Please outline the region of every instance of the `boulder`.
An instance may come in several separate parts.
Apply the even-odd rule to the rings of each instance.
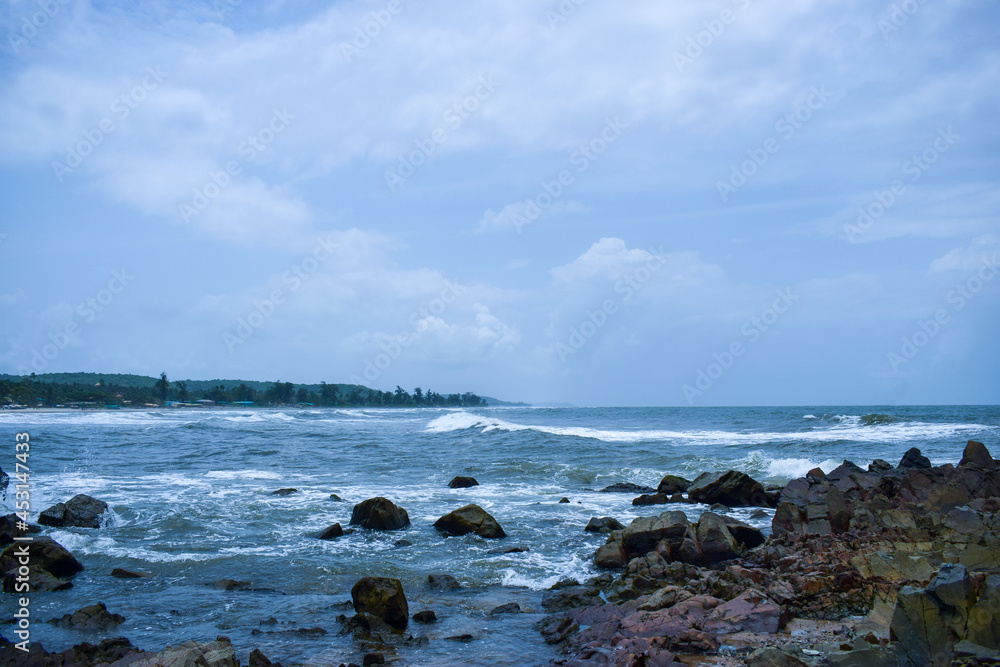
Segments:
[[[689,500],[706,504],[720,503],[728,507],[743,507],[750,506],[769,507],[770,503],[764,489],[763,485],[742,472],[730,470],[723,472],[708,472],[698,476],[691,484],[687,491]]]
[[[402,630],[406,628],[409,616],[408,607],[401,583],[398,579],[375,577],[364,577],[354,585],[351,592],[354,609],[359,614],[370,614],[383,621],[397,630]]]
[[[447,514],[438,519],[433,525],[438,530],[449,535],[457,536],[474,533],[486,539],[505,538],[506,534],[498,522],[488,513],[476,504],[470,504]]]
[[[292,495],[298,493],[298,489],[294,488],[282,488],[272,492],[272,495],[283,496],[281,497]]]
[[[351,519],[348,525],[359,525],[363,528],[383,531],[397,530],[410,526],[410,521],[406,510],[396,505],[391,501],[383,497],[376,497],[364,501],[354,506]]]
[[[273,664],[260,649],[255,649],[248,655],[248,667],[271,667]]]
[[[434,611],[430,610],[425,610],[415,613],[412,618],[415,621],[422,624],[427,624],[435,622],[438,620]]]
[[[568,497],[562,497],[558,502],[558,504],[567,504],[571,502]]]
[[[630,557],[641,556],[656,548],[657,544],[662,540],[666,541],[669,546],[679,546],[690,528],[690,524],[685,514],[679,511],[669,511],[661,514],[657,517],[640,517],[632,521],[628,527],[623,531],[622,538],[623,547]]]
[[[619,521],[612,517],[600,517],[602,518],[592,517],[583,530],[590,532],[606,534],[616,530],[623,530],[624,526]]]
[[[504,604],[494,608],[489,612],[489,616],[496,616],[504,614],[516,614],[521,613],[521,609],[518,603],[514,602]]]
[[[111,572],[111,576],[117,578],[125,579],[148,578],[153,578],[152,574],[140,571],[133,571],[121,568],[114,568]]]
[[[647,486],[634,484],[635,483],[624,483],[620,482],[607,486],[599,491],[603,493],[620,493],[645,494],[656,493],[657,490]]]
[[[44,570],[53,576],[58,578],[69,577],[83,570],[83,565],[64,548],[49,537],[41,536],[34,538],[32,542],[24,543],[16,543],[9,546],[0,554],[0,572],[6,573],[20,566],[19,555],[27,547],[31,566]]]
[[[996,470],[998,463],[992,457],[990,453],[984,444],[978,441],[970,440],[967,444],[960,462],[958,466],[972,465],[991,470]]]
[[[699,562],[705,564],[712,564],[733,558],[737,555],[739,547],[737,541],[727,527],[722,517],[711,512],[704,512],[699,519],[695,531],[699,556]]]
[[[734,518],[726,516],[722,518],[726,527],[739,544],[748,549],[752,549],[765,543],[765,537],[762,531]]]
[[[103,602],[85,607],[71,614],[67,614],[58,619],[53,619],[49,622],[54,625],[71,628],[79,631],[102,632],[122,623],[126,620],[124,616],[110,613]]]
[[[15,537],[22,537],[28,534],[40,533],[40,527],[22,522],[14,513],[0,517],[0,547],[13,543]]]
[[[874,473],[881,475],[895,468],[888,462],[882,459],[874,459],[869,465],[868,471]]]
[[[691,481],[679,476],[671,475],[665,475],[657,487],[657,492],[667,494],[668,496],[673,494],[687,491],[691,484]]]
[[[461,586],[454,576],[446,574],[430,574],[428,577],[428,583],[431,589],[440,589],[453,590],[461,588]]]
[[[33,565],[29,567],[28,578],[32,591],[49,592],[67,590],[73,587],[72,582],[52,576],[48,571]],[[23,585],[23,579],[19,574],[17,569],[13,569],[3,574],[2,589],[4,593],[24,592],[18,590],[18,584]],[[22,581],[18,581],[19,577]]]
[[[473,477],[461,476],[456,476],[449,482],[448,486],[453,489],[474,487],[479,485],[478,481]]]
[[[598,548],[594,558],[594,566],[599,569],[620,569],[625,567],[629,561],[629,557],[625,552],[622,544],[620,540],[612,540]]]
[[[343,536],[345,533],[340,523],[337,522],[315,534],[315,537],[322,540],[328,540]]]
[[[64,504],[59,503],[41,512],[38,519],[38,524],[55,527],[69,527],[100,528],[101,516],[108,510],[108,505],[104,502],[83,494],[78,494]]]
[[[235,650],[228,638],[220,636],[216,641],[200,644],[193,641],[167,648],[154,656],[141,659],[137,661],[128,663],[129,667],[185,667],[189,666],[206,667],[239,667],[235,654]]]
[[[632,506],[645,506],[661,504],[667,504],[669,501],[669,497],[663,493],[656,493],[654,494],[646,494],[636,497],[632,502]]]
[[[924,457],[919,449],[915,447],[908,450],[903,456],[897,468],[902,470],[911,469],[925,470],[931,468],[931,462],[925,455]]]

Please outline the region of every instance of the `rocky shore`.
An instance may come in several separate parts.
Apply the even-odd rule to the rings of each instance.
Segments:
[[[780,488],[769,488],[739,471],[707,472],[691,481],[668,474],[655,489],[622,482],[604,491],[639,494],[632,505],[652,509],[626,526],[613,517],[595,517],[579,530],[608,536],[592,562],[602,574],[586,582],[563,580],[542,594],[539,604],[546,614],[535,629],[564,656],[551,664],[569,667],[612,666],[748,665],[758,667],[1000,665],[1000,468],[983,444],[970,440],[958,465],[934,466],[914,448],[895,465],[877,459],[865,470],[847,461],[827,474],[818,468]],[[429,642],[420,629],[436,622],[435,611],[412,604],[398,579],[364,576],[351,588],[351,600],[331,628],[299,628],[297,632],[352,634],[364,665],[395,663],[394,646],[418,647]],[[48,652],[35,642],[28,653],[16,649],[7,630],[0,639],[0,666],[236,667],[241,663],[229,638],[180,644],[155,653],[141,650],[122,637],[81,644],[62,652]],[[85,565],[35,526],[24,527],[11,515],[0,518],[0,569],[5,594],[13,594],[19,577],[16,538],[30,534],[32,591],[64,591]],[[396,531],[411,525],[407,511],[386,498],[376,497],[354,505],[348,530],[336,524],[306,539],[346,539],[355,530]],[[472,503],[446,513],[432,524],[443,540],[471,534],[502,544],[506,533],[496,518]],[[80,494],[41,513],[39,524],[99,529],[106,504]],[[48,622],[106,636],[125,619],[97,603]],[[770,536],[728,514],[733,507],[757,507],[773,518]],[[429,573],[428,589],[452,589],[460,585],[453,576]],[[265,667],[273,663],[259,650],[251,651],[243,664]],[[250,583],[226,579],[210,585],[227,590],[250,588]],[[522,613],[516,602],[490,610],[489,616]],[[117,569],[110,576],[139,579],[150,574]],[[450,488],[469,488],[478,482],[459,476]],[[504,545],[497,553],[528,551],[528,547]],[[443,638],[458,643],[474,640],[470,635]],[[709,508],[692,519],[691,504]]]

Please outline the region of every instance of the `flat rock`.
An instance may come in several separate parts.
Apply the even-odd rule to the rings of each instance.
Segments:
[[[669,497],[663,493],[655,493],[653,494],[646,494],[636,497],[632,502],[632,506],[645,506],[663,504],[667,504],[669,501]]]
[[[294,488],[282,488],[272,492],[272,495],[283,496],[287,496],[292,495],[298,493],[298,489]]]
[[[776,634],[787,621],[781,608],[762,594],[753,590],[749,590],[732,600],[716,607],[702,625],[702,629],[708,632],[723,634],[730,634],[738,632],[751,632],[765,634]]]

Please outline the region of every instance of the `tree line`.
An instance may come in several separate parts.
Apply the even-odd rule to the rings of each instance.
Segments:
[[[184,381],[171,381],[165,372],[148,387],[119,384],[99,378],[96,383],[70,382],[48,382],[33,375],[15,379],[0,379],[0,403],[7,405],[15,404],[36,407],[53,407],[77,404],[130,407],[163,406],[173,403],[189,403],[206,400],[219,404],[290,405],[383,407],[387,406],[466,407],[485,406],[486,400],[471,392],[442,394],[417,387],[411,393],[398,386],[392,391],[383,391],[358,385],[342,384],[296,385],[290,382],[277,381],[263,389],[250,386],[244,382],[195,387]]]

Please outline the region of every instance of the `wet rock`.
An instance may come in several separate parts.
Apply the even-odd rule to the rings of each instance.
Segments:
[[[570,503],[570,500],[566,497],[562,497],[558,502],[558,504],[566,504]]]
[[[516,614],[521,612],[519,604],[515,602],[511,602],[494,608],[489,613],[490,616],[496,616],[504,614]]]
[[[453,641],[463,643],[467,643],[471,642],[476,638],[470,634],[462,634],[460,635],[445,637],[445,640],[449,641]]]
[[[322,540],[328,540],[343,536],[345,533],[340,523],[337,522],[315,534],[315,537]]]
[[[49,572],[32,564],[29,568],[28,580],[30,581],[31,590],[41,592],[50,592],[68,590],[74,586],[70,581],[52,576]],[[17,570],[11,570],[3,575],[2,588],[3,592],[8,593],[23,592],[18,590],[18,584],[23,584],[23,579]]]
[[[591,586],[583,586],[572,580],[572,584],[567,581],[566,585],[557,584],[552,588],[543,593],[541,605],[548,612],[562,611],[599,604],[603,602],[600,597],[601,589]]]
[[[624,526],[619,521],[612,517],[600,517],[602,518],[592,517],[584,529],[584,531],[605,534],[610,533],[615,530],[623,530]]]
[[[699,519],[695,531],[698,548],[700,563],[710,564],[719,562],[733,558],[737,555],[738,547],[737,541],[727,527],[723,518],[711,512],[704,512]]]
[[[888,462],[882,459],[874,459],[869,465],[868,471],[880,475],[881,475],[895,468]]]
[[[704,631],[722,634],[729,634],[746,631],[764,634],[775,634],[786,624],[787,618],[782,609],[759,592],[749,590],[732,600],[716,607],[701,626]]]
[[[354,608],[359,614],[366,613],[380,619],[392,627],[401,630],[406,628],[409,616],[407,603],[401,583],[398,579],[375,577],[364,577],[354,585],[351,592]]]
[[[401,548],[414,545],[412,541],[404,539],[394,541],[394,548]]]
[[[272,667],[273,663],[266,657],[260,649],[255,649],[248,655],[248,667]]]
[[[344,502],[344,501],[337,493],[333,493],[328,497],[332,500],[336,502]]]
[[[127,579],[147,578],[151,578],[154,576],[149,573],[138,571],[133,571],[121,568],[114,568],[111,572],[111,576],[116,578]]]
[[[661,540],[666,541],[669,546],[679,546],[690,528],[690,524],[685,514],[679,511],[662,512],[658,517],[640,517],[632,521],[622,534],[622,542],[625,550],[629,556],[633,557],[645,554],[654,549]]]
[[[222,579],[217,581],[206,584],[210,587],[227,591],[246,591],[251,590],[252,585],[251,582],[228,579]]]
[[[366,529],[387,531],[403,529],[411,524],[406,510],[396,505],[391,501],[383,497],[376,497],[364,501],[354,506],[351,519],[348,525],[359,525]]]
[[[448,486],[453,489],[474,487],[479,485],[479,483],[474,477],[460,476],[456,476],[449,482]]]
[[[136,664],[145,667],[150,663],[143,663],[142,659],[147,657],[152,658],[155,654],[142,652],[134,646],[124,637],[105,639],[96,645],[85,642],[60,653],[50,653],[44,650],[39,642],[32,642],[27,653],[15,648],[14,644],[0,636],[0,664],[4,667],[70,667],[113,664],[126,665]]]
[[[809,663],[804,662],[798,658],[775,647],[767,647],[758,649],[749,656],[747,660],[748,667],[810,667]]]
[[[636,497],[632,502],[632,506],[645,506],[661,504],[667,504],[669,501],[668,495],[661,493],[656,493],[654,494],[646,494]]]
[[[530,551],[530,548],[524,545],[513,545],[511,546],[492,549],[487,552],[488,554],[495,555],[501,555],[518,553],[522,553]]]
[[[660,482],[656,490],[659,493],[670,495],[687,491],[691,484],[691,481],[679,476],[671,475],[666,475]]]
[[[0,499],[6,499],[8,484],[9,486],[9,475],[0,468]]]
[[[724,513],[730,511],[729,507],[723,504],[719,503],[715,503],[710,506],[709,510],[713,512],[719,512]]]
[[[84,566],[63,547],[52,539],[45,536],[37,536],[30,542],[26,543],[31,565],[47,572],[57,578],[69,577],[83,570]],[[20,565],[19,556],[25,549],[25,544],[16,543],[9,546],[0,553],[0,572],[6,573]]]
[[[412,617],[414,621],[423,624],[428,624],[436,622],[438,620],[434,611],[430,610],[425,610],[415,613]]]
[[[385,654],[374,652],[364,655],[362,666],[367,667],[375,665],[381,665],[386,664]]]
[[[629,558],[625,551],[620,539],[616,540],[612,540],[598,548],[594,558],[594,566],[599,569],[613,570],[624,568],[628,562]]]
[[[974,465],[989,470],[996,470],[998,463],[992,457],[990,453],[984,444],[978,441],[970,440],[968,442],[959,465],[960,466]]]
[[[15,537],[22,537],[29,534],[35,534],[40,532],[40,527],[22,522],[15,514],[9,514],[0,518],[0,547],[13,543]]]
[[[768,513],[765,510],[759,509],[753,512],[750,516],[751,519],[763,519],[768,517]]]
[[[428,577],[428,583],[431,589],[436,589],[453,590],[461,588],[460,583],[456,580],[454,576],[446,574],[430,574]]]
[[[924,457],[919,449],[915,447],[910,449],[905,453],[897,467],[900,469],[921,469],[923,470],[931,468],[931,462],[925,455]]]
[[[771,504],[762,485],[744,473],[730,470],[723,472],[708,472],[698,476],[691,484],[687,491],[690,500],[711,505],[715,503],[720,503],[728,507],[741,507],[750,506],[769,507]]]
[[[433,524],[436,529],[449,535],[458,536],[473,533],[487,539],[505,538],[506,534],[498,522],[488,513],[477,505],[471,504],[452,512],[440,518]]]
[[[126,620],[123,615],[110,613],[103,602],[85,607],[71,614],[67,614],[58,619],[52,619],[48,623],[81,631],[104,631],[121,624]]]
[[[544,618],[534,626],[542,635],[547,644],[560,644],[568,640],[580,630],[580,626],[577,621],[567,616],[561,615],[552,615]]]
[[[272,492],[272,495],[281,496],[288,496],[293,494],[298,493],[298,489],[294,488],[282,488]]]
[[[603,493],[620,493],[643,494],[657,493],[657,490],[647,486],[634,484],[635,483],[624,483],[620,482],[609,485],[599,491]]]
[[[102,515],[107,511],[108,505],[104,502],[83,494],[78,494],[64,504],[59,503],[45,510],[39,515],[38,524],[55,527],[72,527],[99,528]]]
[[[765,537],[762,531],[734,518],[728,516],[723,518],[726,527],[739,544],[748,549],[752,549],[765,543]]]

